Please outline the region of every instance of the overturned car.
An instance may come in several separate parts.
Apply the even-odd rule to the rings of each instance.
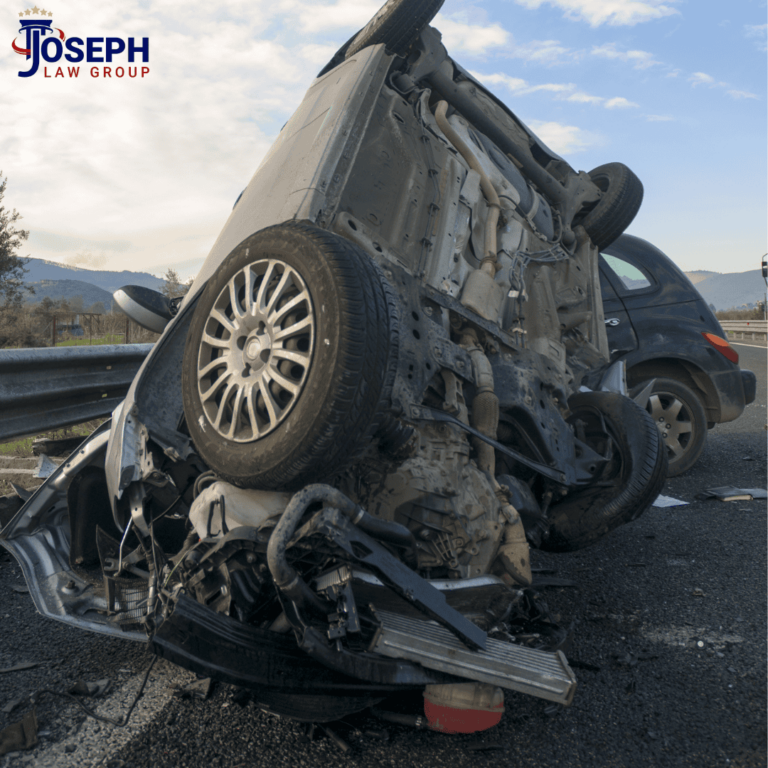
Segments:
[[[429,23],[441,2],[390,2],[320,73],[239,199],[189,294],[175,307],[127,288],[118,297],[129,313],[149,326],[171,319],[115,413],[40,488],[2,531],[0,542],[19,560],[41,613],[92,631],[150,642],[156,654],[197,672],[252,689],[260,705],[301,720],[328,721],[370,706],[395,692],[424,688],[427,719],[433,728],[457,731],[488,727],[499,720],[505,687],[568,705],[576,684],[561,647],[566,634],[551,621],[531,584],[530,547],[563,552],[590,545],[645,510],[665,482],[666,455],[651,416],[625,396],[620,368],[610,368],[598,274],[598,251],[620,236],[640,207],[642,187],[632,171],[617,162],[577,173],[452,59]]]

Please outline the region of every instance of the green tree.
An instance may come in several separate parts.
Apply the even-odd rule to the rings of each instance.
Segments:
[[[25,267],[27,260],[18,256],[17,251],[29,235],[29,231],[17,228],[13,225],[22,217],[17,211],[5,209],[2,203],[7,184],[0,170],[0,298],[2,302],[2,308],[20,307],[25,291],[33,292],[31,288],[24,286],[23,277],[26,272]]]
[[[183,284],[176,270],[168,268],[163,276],[165,282],[160,291],[169,299],[177,298],[185,295],[189,289],[189,284]]]

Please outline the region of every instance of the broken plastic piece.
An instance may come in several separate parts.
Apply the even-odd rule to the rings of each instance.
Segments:
[[[427,685],[424,694],[424,711],[430,729],[447,733],[473,733],[486,730],[498,724],[504,712],[504,695],[501,688],[488,684],[480,683],[460,683],[447,685]]]
[[[697,495],[696,499],[706,499],[713,498],[724,501],[764,499],[768,498],[768,490],[757,488],[739,488],[731,486],[716,487],[718,488],[707,489]]]
[[[0,669],[0,673],[5,673],[30,669],[39,666],[39,662],[21,662],[17,664],[10,667]]]
[[[213,689],[214,681],[210,678],[199,679],[183,687],[176,690],[173,695],[183,699],[194,698],[202,700],[206,700],[210,695]]]
[[[662,495],[660,495],[653,501],[652,506],[661,508],[688,505],[688,502],[671,497]]]
[[[92,682],[83,681],[82,679],[78,679],[74,685],[68,689],[69,694],[87,696],[96,698],[105,694],[111,688],[111,680],[107,679],[103,679]]]

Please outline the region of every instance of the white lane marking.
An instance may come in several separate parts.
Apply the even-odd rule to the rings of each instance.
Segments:
[[[51,743],[42,738],[37,748],[32,753],[14,753],[18,758],[30,756],[24,765],[29,768],[92,768],[107,763],[114,753],[145,728],[170,700],[173,694],[172,684],[179,687],[187,684],[195,679],[194,675],[159,658],[151,672],[142,696],[137,703],[127,726],[121,728],[97,721],[88,717],[78,730],[71,729],[69,734],[55,743]],[[129,679],[103,700],[84,699],[85,704],[95,710],[97,714],[115,719],[122,718],[136,695],[144,675],[143,671]],[[81,710],[68,706],[68,712],[64,717],[71,722],[74,716],[80,718]],[[66,752],[67,745],[76,745],[74,752]]]
[[[661,642],[674,647],[689,647],[696,640],[701,640],[718,650],[729,644],[738,644],[744,642],[744,638],[738,634],[712,630],[705,628],[700,628],[672,626],[664,629],[644,625],[639,632],[647,639],[656,642]]]
[[[736,342],[729,341],[729,344],[739,346],[761,349],[768,349],[768,346],[764,345],[755,345],[747,344]]]

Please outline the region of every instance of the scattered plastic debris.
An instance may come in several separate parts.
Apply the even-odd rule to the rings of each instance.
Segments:
[[[6,673],[25,670],[33,668],[39,666],[40,662],[21,662],[17,664],[10,667],[0,669],[0,673]]]
[[[189,699],[194,698],[202,700],[206,700],[210,695],[213,689],[214,682],[210,677],[205,679],[197,680],[183,687],[178,688],[174,691],[174,695],[183,699]]]
[[[35,477],[44,479],[49,477],[58,467],[46,454],[40,454],[35,470]]]
[[[37,745],[37,736],[38,726],[36,714],[36,710],[34,708],[19,721],[8,726],[0,732],[0,756],[14,751],[30,749]]]
[[[26,700],[22,698],[16,698],[18,699],[13,699],[6,703],[0,710],[6,714],[9,714],[15,709],[23,703]]]
[[[11,487],[17,496],[25,502],[33,495],[33,492],[25,489],[21,486],[18,485],[13,482],[10,482]]]
[[[661,508],[668,507],[673,507],[677,506],[688,505],[688,502],[671,497],[663,495],[659,495],[652,504],[652,506]]]
[[[691,595],[701,597],[705,596],[705,594],[703,590],[699,588],[694,588]]]
[[[21,585],[17,585],[19,586],[12,586],[12,590],[17,593],[21,594],[25,594],[29,593],[29,590],[27,586]]]
[[[103,679],[92,682],[83,681],[82,679],[79,679],[69,688],[68,693],[75,695],[86,696],[97,698],[107,693],[111,686],[111,679]]]
[[[723,501],[737,501],[761,499],[768,499],[768,491],[760,488],[739,488],[732,486],[723,486],[718,488],[706,489],[695,497],[701,500],[713,498]]]

